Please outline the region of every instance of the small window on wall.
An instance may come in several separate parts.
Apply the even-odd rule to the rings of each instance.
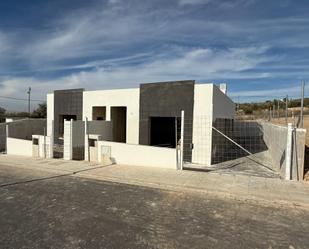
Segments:
[[[33,141],[33,145],[39,145],[39,140],[36,138],[34,138]]]
[[[96,106],[92,107],[92,120],[106,120],[106,107],[104,106]]]
[[[96,141],[95,139],[89,139],[89,146],[91,147],[95,147]]]

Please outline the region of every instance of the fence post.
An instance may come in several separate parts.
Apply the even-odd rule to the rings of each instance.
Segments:
[[[286,106],[285,113],[285,120],[287,125],[288,121],[288,95],[286,95],[286,102],[285,100],[286,104],[285,102]]]
[[[86,117],[85,120],[85,138],[86,142],[85,145],[86,149],[85,147],[85,152],[87,155],[88,156],[84,159],[90,162],[90,152],[89,139],[88,124],[88,117]]]
[[[285,175],[285,179],[287,180],[291,180],[291,171],[292,161],[292,157],[293,135],[293,127],[292,123],[288,123],[287,130],[287,136],[286,153],[286,162]]]
[[[54,120],[52,120],[51,124],[51,128],[50,133],[51,131],[49,142],[49,154],[50,152],[49,158],[54,158]]]
[[[6,138],[5,147],[5,152],[7,155],[7,143],[9,135],[9,126],[7,123],[5,127],[6,127],[6,136],[5,140]]]
[[[184,111],[183,109],[181,112],[181,135],[180,150],[180,169],[183,170],[183,157],[184,141],[184,114],[185,116]]]
[[[305,87],[305,83],[303,80],[301,83],[301,106],[300,121],[300,127],[303,128],[303,117],[304,101],[304,95]]]
[[[44,153],[44,157],[46,160],[46,129],[44,126],[44,148],[43,146]]]
[[[73,160],[73,119],[71,119],[70,122],[70,160]]]
[[[178,149],[178,136],[177,131],[178,133],[177,128],[177,117],[175,117],[175,141],[176,157],[176,166],[177,170],[179,166]]]

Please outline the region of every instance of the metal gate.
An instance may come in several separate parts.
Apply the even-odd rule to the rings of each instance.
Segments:
[[[183,169],[197,169],[209,171],[213,171],[220,170],[220,172],[227,172],[246,174],[267,177],[277,177],[277,174],[272,171],[272,163],[268,155],[268,149],[263,139],[263,130],[258,122],[252,121],[240,121],[232,119],[216,119],[212,123],[212,117],[203,116],[199,117],[195,117],[194,120],[185,120],[183,125],[192,127],[192,134],[183,133]]]

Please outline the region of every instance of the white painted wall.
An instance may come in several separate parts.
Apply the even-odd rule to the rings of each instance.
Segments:
[[[15,120],[12,118],[5,118],[5,123],[13,122]]]
[[[119,89],[111,90],[89,91],[85,91],[83,94],[83,121],[87,116],[88,120],[92,120],[92,106],[106,106],[106,120],[109,121],[111,120],[111,107],[123,106],[127,108],[127,131],[126,142],[133,144],[138,144],[139,140],[139,88],[134,88],[130,89]]]
[[[52,136],[52,123],[54,119],[54,94],[47,94],[47,134],[48,136]]]
[[[112,160],[113,160],[118,164],[122,164],[138,166],[144,166],[166,168],[173,169],[177,169],[176,149],[158,147],[141,145],[129,144],[112,142],[102,141],[98,141],[98,160],[100,163],[102,153],[101,146],[110,146],[111,156]]]
[[[211,165],[211,154],[212,132],[212,120],[213,104],[212,106],[213,98],[213,84],[195,84],[194,89],[194,99],[193,122],[193,129],[192,142],[194,146],[192,152],[192,163],[207,165]]]
[[[212,139],[212,125],[216,118],[224,118],[233,119],[235,115],[235,105],[232,100],[219,89],[220,88],[213,84],[195,84],[194,93],[193,127],[193,137],[192,139],[194,147],[192,151],[192,163],[202,164],[209,166],[211,165]]]
[[[7,137],[7,153],[8,155],[12,155],[27,156],[32,157],[32,140],[26,140],[13,138]]]

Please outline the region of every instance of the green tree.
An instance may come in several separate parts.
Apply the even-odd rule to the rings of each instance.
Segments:
[[[36,118],[46,118],[47,116],[47,107],[46,103],[41,103],[43,104],[39,104],[38,108],[33,111],[31,115],[31,117]]]

